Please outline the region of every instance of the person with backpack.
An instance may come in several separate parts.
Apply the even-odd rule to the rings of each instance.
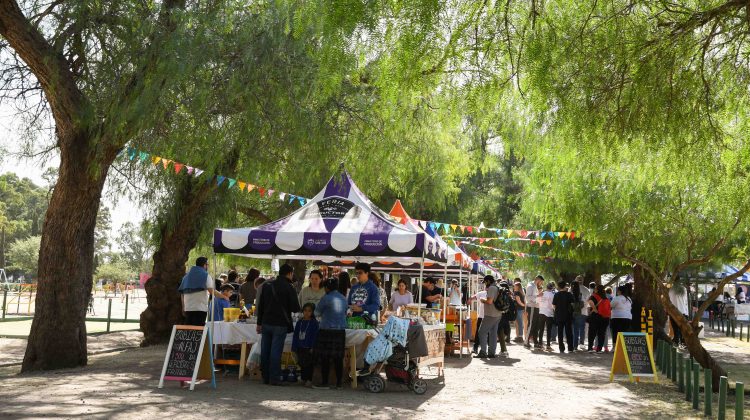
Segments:
[[[499,285],[500,294],[498,298],[496,308],[502,313],[498,327],[498,336],[501,346],[501,350],[500,357],[506,357],[509,355],[506,347],[511,322],[515,321],[516,312],[514,300],[506,282]]]
[[[557,334],[558,346],[561,354],[565,354],[565,345],[563,341],[563,332],[568,346],[567,348],[569,353],[576,350],[573,338],[573,319],[575,307],[575,298],[572,293],[568,291],[567,282],[561,281],[558,285],[559,292],[555,294],[553,299],[554,315],[554,320],[557,326]]]
[[[616,343],[620,332],[628,332],[632,317],[632,302],[628,294],[628,290],[626,286],[621,286],[617,288],[617,294],[611,302],[611,316],[610,327],[612,334],[613,348],[616,348]]]
[[[590,296],[590,291],[586,287],[582,285],[583,277],[579,275],[572,283],[571,292],[574,296],[573,313],[573,335],[575,347],[574,349],[578,350],[579,346],[583,346],[585,342],[585,338],[586,318],[588,314],[588,305],[585,303]]]
[[[589,320],[589,328],[594,330],[597,341],[597,345],[594,349],[593,342],[593,337],[590,333],[588,348],[589,353],[601,353],[605,342],[605,337],[611,314],[611,307],[610,302],[606,295],[605,289],[603,285],[596,285],[595,291],[592,295],[588,302],[590,311]]]
[[[495,283],[494,276],[486,275],[483,281],[487,293],[485,298],[481,298],[480,301],[483,305],[484,313],[484,317],[478,333],[480,342],[480,352],[474,357],[479,358],[496,358],[497,334],[498,326],[502,313],[496,306],[500,293],[499,289]]]

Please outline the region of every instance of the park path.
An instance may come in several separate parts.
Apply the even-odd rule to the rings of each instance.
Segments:
[[[444,379],[435,378],[435,369],[423,373],[430,386],[426,395],[417,396],[402,387],[393,385],[381,394],[371,394],[361,390],[323,391],[294,386],[280,388],[264,386],[253,380],[239,381],[233,376],[219,377],[218,390],[212,390],[204,383],[191,392],[170,383],[163,389],[156,388],[166,347],[135,348],[93,355],[89,367],[17,376],[17,366],[0,368],[0,415],[13,417],[46,416],[81,416],[118,418],[179,416],[183,418],[245,417],[260,418],[310,418],[417,418],[434,419],[450,415],[459,418],[569,418],[573,419],[698,418],[670,384],[632,384],[608,381],[611,354],[560,354],[529,351],[518,345],[511,345],[509,359],[478,360],[467,357],[447,359]],[[39,398],[39,389],[44,389],[44,398]]]

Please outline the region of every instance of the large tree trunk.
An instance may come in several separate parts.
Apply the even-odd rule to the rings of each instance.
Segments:
[[[99,162],[95,162],[90,152],[78,150],[73,154],[62,147],[59,177],[46,214],[40,248],[36,305],[36,309],[22,366],[22,371],[54,369],[87,365],[86,332],[85,315],[93,280],[92,258],[94,249],[94,232],[97,214],[107,169],[115,157],[114,152]]]
[[[632,302],[632,308],[633,322],[631,322],[631,330],[640,331],[641,308],[646,307],[646,318],[649,314],[649,310],[651,310],[653,319],[654,336],[659,339],[668,339],[665,329],[667,318],[664,307],[659,299],[659,294],[655,285],[655,281],[649,272],[636,265],[633,269],[634,285],[634,292]]]
[[[210,200],[213,187],[211,182],[199,184],[188,177],[181,186],[168,211],[168,217],[161,218],[160,234],[161,240],[158,248],[154,255],[152,276],[145,285],[148,306],[140,315],[140,326],[144,336],[142,346],[164,343],[169,340],[173,325],[183,323],[181,296],[177,290],[186,270],[189,253],[196,245],[203,226],[211,220],[206,217],[206,208]]]

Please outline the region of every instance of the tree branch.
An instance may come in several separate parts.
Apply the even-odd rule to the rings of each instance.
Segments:
[[[703,313],[711,303],[713,303],[716,299],[722,293],[725,286],[745,273],[750,269],[750,259],[748,259],[742,268],[735,273],[725,277],[718,285],[714,291],[710,292],[706,299],[698,309],[691,322],[696,327]]]

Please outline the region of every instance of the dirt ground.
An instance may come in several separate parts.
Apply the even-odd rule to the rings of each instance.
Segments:
[[[169,381],[163,390],[157,387],[166,347],[136,348],[106,352],[91,356],[89,367],[51,372],[19,375],[17,365],[0,367],[0,415],[10,417],[50,417],[141,418],[177,416],[181,418],[299,418],[303,415],[307,418],[398,418],[433,419],[448,415],[459,418],[573,418],[578,419],[699,418],[671,384],[631,384],[621,381],[611,383],[607,380],[612,354],[565,354],[532,352],[513,344],[509,349],[511,358],[485,360],[453,357],[447,359],[443,378],[437,378],[435,368],[422,372],[429,385],[426,395],[417,396],[400,385],[391,385],[383,394],[371,394],[362,389],[335,391],[308,389],[300,386],[270,387],[253,380],[238,381],[235,376],[218,376],[218,390],[212,390],[208,384],[200,384],[191,392]],[[116,338],[114,342],[136,344],[138,336],[127,336]]]

